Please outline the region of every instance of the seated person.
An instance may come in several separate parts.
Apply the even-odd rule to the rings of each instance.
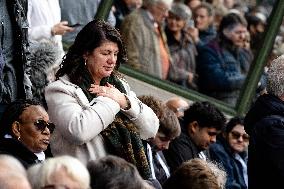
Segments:
[[[226,172],[222,170],[222,169],[212,162],[203,160],[198,158],[195,158],[183,163],[170,177],[163,186],[163,189],[172,189],[176,188],[181,189],[223,189],[226,181]]]
[[[184,111],[189,108],[189,103],[183,99],[179,97],[173,97],[169,99],[166,102],[167,107],[171,109],[171,110],[175,112],[176,116],[180,119],[182,119],[184,116]]]
[[[217,134],[221,132],[226,120],[224,114],[215,106],[209,102],[205,101],[203,102],[196,102],[190,106],[188,110],[185,111],[184,119],[180,120],[181,126],[181,132],[180,136],[174,139],[170,144],[168,150],[164,150],[163,152],[171,171],[172,172],[184,162],[191,159],[196,158],[208,159],[208,149],[211,144],[216,142],[216,138]]]
[[[152,177],[158,180],[162,185],[170,175],[170,172],[163,154],[162,151],[168,149],[170,142],[180,135],[180,125],[177,117],[172,110],[168,108],[158,99],[152,96],[139,96],[140,100],[151,108],[153,109],[159,119],[160,123],[159,127],[158,132],[155,137],[147,140],[146,144],[147,151],[147,155],[150,165],[152,173]]]
[[[119,157],[111,155],[95,160],[91,160],[87,165],[87,168],[91,176],[91,187],[95,189],[153,189],[146,181],[145,182],[139,174],[136,167],[130,163]]]
[[[244,128],[243,122],[243,118],[237,117],[233,117],[228,123],[223,133],[218,136],[216,143],[211,145],[209,149],[211,159],[221,164],[224,168],[228,175],[226,185],[226,189],[233,189],[237,188],[242,189],[247,189],[248,185],[247,166],[247,150],[249,142],[249,136],[246,132]]]
[[[14,189],[18,188],[25,189],[31,189],[31,187],[27,177],[26,171],[22,164],[14,157],[13,156],[1,154],[0,157],[0,183],[1,189]]]
[[[5,110],[0,125],[0,154],[8,154],[13,156],[17,158],[26,168],[33,164],[40,162],[45,160],[45,151],[49,144],[50,137],[55,128],[55,125],[49,121],[49,117],[47,113],[43,107],[37,102],[32,100],[16,100],[10,104]]]
[[[73,157],[65,155],[66,156],[60,156],[49,158],[43,163],[31,166],[28,170],[28,177],[33,189],[90,189],[90,176],[88,171],[84,164],[83,164],[77,159]]]

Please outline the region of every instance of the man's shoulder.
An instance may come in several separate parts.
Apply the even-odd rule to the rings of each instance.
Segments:
[[[171,142],[171,146],[177,149],[192,149],[193,142],[192,144],[190,137],[184,133],[182,132],[179,137],[178,137]]]

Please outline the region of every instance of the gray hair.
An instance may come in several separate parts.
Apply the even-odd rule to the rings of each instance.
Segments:
[[[201,2],[201,4],[197,6],[194,10],[195,13],[198,9],[204,8],[205,9],[206,9],[208,16],[214,16],[215,15],[215,11],[213,6],[209,3],[205,2]]]
[[[19,160],[14,157],[9,155],[1,154],[0,157],[0,172],[8,172],[6,171],[16,172],[21,174],[25,176],[26,176],[26,171],[24,167],[20,162]]]
[[[26,171],[23,165],[21,164],[19,160],[18,161],[15,157],[8,155],[3,155],[0,155],[0,185],[1,189],[10,189],[15,188],[21,186],[21,188],[26,189],[31,189],[31,187],[28,181]]]
[[[174,0],[143,0],[143,2],[142,6],[145,7],[149,7],[154,5],[158,3],[163,3],[167,5],[169,6],[167,7],[171,7],[171,5],[173,1]]]
[[[63,168],[64,169],[65,169],[68,176],[79,183],[81,187],[85,189],[89,188],[90,184],[90,176],[88,171],[84,164],[82,163],[77,159],[73,157],[66,155],[46,159],[43,163],[34,165],[29,168],[27,172],[28,173],[28,177],[32,186],[33,189],[39,189],[44,186],[50,184],[50,179],[55,173]]]
[[[225,187],[227,179],[227,174],[223,166],[219,163],[214,161],[206,160],[206,163],[207,165],[211,170],[216,177],[217,178],[217,182],[220,187],[220,189],[225,189]]]
[[[171,7],[170,12],[173,13],[173,14],[178,16],[182,19],[187,21],[187,20],[191,19],[192,13],[189,7],[182,3],[173,3]]]
[[[267,82],[267,92],[270,94],[272,94],[278,97],[282,97],[280,96],[284,95],[284,55],[281,55],[281,56],[273,60],[268,70],[267,75],[268,73]]]

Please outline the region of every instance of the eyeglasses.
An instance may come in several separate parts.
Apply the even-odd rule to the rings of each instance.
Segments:
[[[169,9],[169,8],[164,5],[159,5],[159,4],[155,7],[162,13],[168,13]]]
[[[39,130],[42,132],[44,131],[46,127],[49,129],[50,133],[53,133],[55,128],[55,125],[53,123],[44,121],[45,120],[36,120],[38,121],[34,122],[34,124],[37,128]]]
[[[244,133],[246,134],[242,134],[240,133],[235,131],[231,131],[232,137],[235,139],[239,139],[240,137],[244,138],[242,139],[247,142],[248,140],[249,142],[249,138],[250,138],[248,134]]]
[[[49,128],[50,133],[53,133],[55,128],[55,124],[51,122],[47,122],[41,119],[38,120],[33,123],[39,131],[43,132],[47,126],[48,130]],[[26,124],[31,122],[24,122],[20,120],[18,122],[22,124]]]

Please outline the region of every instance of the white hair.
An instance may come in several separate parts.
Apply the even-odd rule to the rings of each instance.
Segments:
[[[24,188],[22,189],[31,189],[30,185],[28,181],[26,171],[24,167],[20,162],[20,161],[15,158],[15,157],[8,155],[3,154],[1,155],[0,156],[0,183],[1,189]]]
[[[0,172],[6,172],[8,171],[21,173],[21,174],[26,176],[26,171],[24,167],[20,162],[19,160],[14,157],[10,155],[1,154],[0,157]]]
[[[90,176],[88,171],[84,164],[82,163],[77,159],[73,157],[66,155],[46,159],[43,163],[34,165],[29,168],[27,172],[28,172],[28,177],[33,188],[34,189],[39,189],[44,186],[50,184],[50,179],[54,173],[55,173],[63,168],[64,169],[65,169],[68,176],[79,183],[81,187],[86,189],[89,188],[90,184]]]
[[[219,185],[221,189],[225,189],[225,185],[227,180],[227,174],[223,166],[220,164],[214,161],[206,160],[206,163],[208,166],[212,171],[215,176],[216,176],[218,184]]]
[[[284,55],[281,55],[281,56],[273,60],[268,70],[267,75],[267,92],[270,94],[272,94],[278,97],[282,97],[280,96],[284,95]]]

